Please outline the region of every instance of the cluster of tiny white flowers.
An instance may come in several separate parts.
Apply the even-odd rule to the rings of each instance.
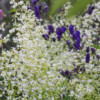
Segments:
[[[2,40],[5,42],[9,41],[9,36],[15,32],[17,32],[15,37],[13,37],[13,41],[17,44],[16,47],[12,47],[11,50],[3,50],[2,52],[2,56],[0,56],[0,75],[5,79],[2,81],[0,81],[0,85],[2,85],[2,92],[0,96],[7,95],[7,100],[13,100],[11,99],[18,100],[16,99],[27,100],[57,100],[61,99],[62,95],[67,95],[68,93],[71,97],[75,97],[77,99],[83,99],[84,96],[90,96],[95,90],[96,88],[100,93],[100,88],[98,90],[99,85],[99,80],[100,80],[99,75],[100,69],[99,65],[95,66],[93,63],[94,61],[93,56],[91,56],[91,60],[89,64],[85,64],[86,47],[89,46],[91,47],[93,45],[92,41],[92,37],[91,33],[96,34],[98,34],[97,29],[98,31],[99,26],[100,25],[96,24],[96,29],[92,29],[89,23],[93,24],[93,19],[97,18],[100,23],[100,19],[99,10],[100,2],[94,4],[96,8],[91,16],[86,14],[84,17],[75,18],[71,23],[81,32],[82,41],[84,44],[84,46],[80,53],[80,51],[75,52],[74,50],[70,51],[69,50],[67,44],[64,48],[64,46],[66,42],[63,38],[59,41],[51,42],[51,39],[47,40],[43,39],[42,34],[45,34],[49,31],[44,28],[44,26],[48,27],[49,23],[47,20],[44,24],[41,24],[42,19],[38,20],[36,18],[33,11],[29,10],[27,10],[27,6],[28,2],[26,5],[23,1],[18,2],[18,3],[13,0],[9,3],[13,4],[13,8],[14,8],[18,7],[19,8],[14,17],[18,19],[18,23],[16,20],[13,24],[15,27],[10,30],[9,29],[9,34]],[[86,71],[86,73],[81,73],[76,77],[69,81],[68,79],[64,77],[60,74],[59,69],[67,70],[71,70],[70,71],[74,68],[73,64],[80,65],[85,65]],[[61,18],[59,22],[54,20],[53,26],[56,31],[56,27],[60,27],[64,25],[70,25],[70,22],[68,22],[64,19]],[[71,39],[72,43],[73,42],[71,38],[68,34],[69,33],[65,31],[64,36],[67,39]],[[49,38],[56,37],[56,32],[52,33]],[[98,49],[97,48],[96,53],[100,55],[100,50]],[[64,10],[68,10],[71,4],[66,4],[69,5],[69,6],[64,8],[66,9]],[[85,32],[86,37],[82,37],[82,34]],[[83,26],[84,27],[79,27],[80,25],[80,21]],[[95,57],[95,63],[97,64],[99,63],[97,62]],[[98,81],[94,79],[98,77]],[[20,9],[19,6],[23,6]],[[98,87],[95,87],[95,83],[96,85]],[[95,11],[96,13],[96,18],[95,15]],[[99,95],[98,98],[100,97]]]

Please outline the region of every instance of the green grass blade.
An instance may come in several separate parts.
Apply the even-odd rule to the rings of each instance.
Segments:
[[[89,4],[93,1],[96,1],[94,0],[77,0],[72,6],[72,8],[70,8],[67,15],[66,14],[66,18],[68,18],[79,14],[83,13],[87,6]]]
[[[54,16],[58,10],[60,8],[67,2],[70,0],[55,0],[52,4],[50,8],[50,10],[49,15]]]

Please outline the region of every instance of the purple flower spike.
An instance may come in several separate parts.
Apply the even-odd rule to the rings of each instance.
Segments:
[[[50,39],[49,38],[49,35],[47,34],[43,34],[42,37],[46,40]]]
[[[95,52],[95,48],[93,46],[91,49],[92,54],[96,53]]]
[[[39,5],[38,9],[39,7],[39,11],[42,9],[42,5]]]
[[[63,36],[58,35],[57,37],[58,41],[60,41],[62,37]]]
[[[65,73],[65,75],[70,76],[71,74],[72,73],[68,70],[66,70]]]
[[[32,8],[30,7],[29,5],[27,8],[28,10]]]
[[[54,31],[54,27],[51,25],[48,26],[49,32],[49,33],[53,33]]]
[[[68,78],[69,80],[71,77],[71,73],[68,69],[67,71],[66,69],[65,74]]]
[[[73,34],[74,34],[74,26],[72,25],[70,25],[69,28],[70,33]]]
[[[79,37],[76,41],[76,43],[74,45],[77,50],[78,50],[82,47],[80,47],[80,42],[81,42]]]
[[[59,36],[63,35],[62,34],[62,32],[61,28],[58,27],[56,30],[56,34]]]
[[[63,34],[66,30],[66,27],[64,26],[61,27],[62,32]]]
[[[40,0],[31,0],[31,4],[34,5]]]
[[[44,13],[47,13],[49,10],[48,6],[45,2],[44,7],[44,11],[43,9]]]
[[[85,58],[86,63],[89,63],[90,59],[90,54],[88,52],[86,55],[86,60]]]
[[[35,5],[34,9],[35,15],[37,18],[38,19],[40,19],[40,12],[38,6]]]
[[[96,55],[96,57],[99,61],[100,58],[100,55]]]
[[[69,40],[66,41],[69,46],[71,42],[70,40]]]
[[[76,40],[78,38],[80,38],[80,33],[77,29],[75,32],[75,36]]]
[[[65,72],[64,71],[60,69],[59,71],[61,75],[65,76]]]
[[[90,6],[88,10],[88,14],[91,15],[95,7],[94,6]]]
[[[83,38],[85,35],[85,33],[83,33],[82,36]]]
[[[52,38],[52,41],[55,42],[57,40],[54,38]]]
[[[90,46],[86,47],[86,51],[87,53],[91,50],[89,50],[89,47]]]

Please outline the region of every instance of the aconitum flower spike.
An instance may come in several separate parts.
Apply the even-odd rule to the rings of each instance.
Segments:
[[[70,33],[73,34],[74,34],[74,26],[72,25],[70,25],[69,28]]]
[[[89,47],[90,46],[86,47],[86,52],[88,53],[90,51]]]
[[[63,35],[62,34],[62,32],[61,28],[58,27],[56,30],[56,34],[59,36]]]
[[[80,33],[77,29],[75,32],[75,36],[76,40],[78,38],[80,38]]]
[[[61,75],[65,76],[65,72],[64,71],[60,69],[59,71]]]
[[[93,46],[91,49],[92,54],[96,53],[95,52],[95,48]]]
[[[58,41],[60,41],[62,37],[62,35],[58,35],[57,37]]]
[[[65,75],[70,76],[71,74],[72,73],[68,70],[66,70],[65,73]]]
[[[49,32],[49,33],[53,33],[54,31],[54,27],[51,25],[48,26]]]
[[[88,14],[91,15],[95,7],[94,6],[90,6],[88,10]]]
[[[54,42],[57,40],[53,37],[52,40]]]
[[[44,4],[44,8],[43,12],[46,13],[49,11],[48,5],[46,3]]]
[[[70,40],[69,40],[66,41],[69,46],[71,42]]]
[[[38,0],[31,0],[31,4],[34,5],[40,1]]]
[[[49,38],[49,35],[47,34],[43,34],[42,37],[46,40],[50,39]]]
[[[66,27],[64,26],[63,27],[62,25],[61,30],[63,34],[66,30]]]
[[[90,54],[88,53],[87,52],[85,62],[88,63],[89,63],[90,59]]]
[[[38,6],[35,5],[34,9],[35,15],[37,18],[38,19],[40,19],[40,12]]]

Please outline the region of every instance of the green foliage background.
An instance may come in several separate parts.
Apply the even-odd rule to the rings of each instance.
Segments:
[[[63,7],[64,4],[68,2],[71,2],[72,6],[69,10],[67,16],[66,14],[66,18],[72,17],[78,15],[78,14],[82,14],[84,12],[88,5],[93,3],[99,0],[56,0],[53,2],[52,3],[50,6],[50,10],[49,15],[54,16],[55,15],[59,8]],[[50,0],[52,1],[54,0]]]

